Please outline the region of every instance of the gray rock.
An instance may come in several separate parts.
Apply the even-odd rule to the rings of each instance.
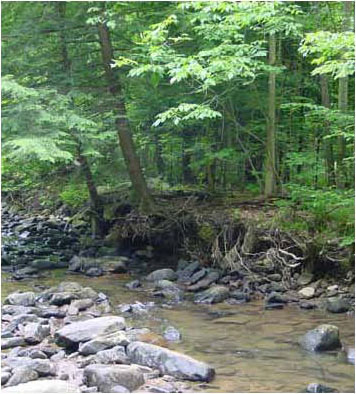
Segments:
[[[87,342],[99,335],[103,335],[112,333],[116,331],[124,329],[126,326],[124,318],[116,316],[106,316],[88,320],[86,321],[74,323],[65,326],[56,332],[54,336],[57,344],[67,347],[77,347],[80,342]]]
[[[28,356],[31,358],[35,359],[36,358],[43,359],[47,359],[47,355],[42,351],[38,349],[30,349],[29,352]]]
[[[19,305],[3,305],[2,308],[2,314],[4,315],[9,314],[14,316],[22,314],[35,314],[37,313],[39,309],[35,307],[27,307]]]
[[[195,295],[194,302],[196,303],[213,304],[221,302],[228,298],[229,298],[229,290],[226,286],[216,285],[202,292]]]
[[[308,310],[317,308],[317,305],[311,302],[300,302],[299,306],[301,309],[305,309]]]
[[[11,338],[2,339],[1,342],[1,348],[3,349],[7,349],[19,346],[25,346],[26,344],[26,342],[23,337],[13,337]]]
[[[189,284],[192,285],[196,283],[200,280],[204,278],[207,275],[208,271],[208,270],[204,268],[196,272],[191,276],[189,280]]]
[[[91,340],[80,345],[79,348],[79,354],[86,355],[95,354],[100,351],[119,345],[122,346],[127,346],[130,342],[127,337],[123,331],[118,331],[111,334],[104,336],[98,336]]]
[[[164,280],[160,280],[156,282],[155,283],[155,288],[158,289],[170,289],[175,288],[179,290],[179,289],[176,285],[176,284],[169,280],[168,280],[162,279]]]
[[[151,281],[167,280],[174,281],[176,280],[178,276],[177,275],[172,269],[168,268],[166,268],[162,269],[156,270],[150,273],[146,278],[146,280]]]
[[[95,357],[95,361],[100,364],[129,364],[129,359],[126,354],[125,347],[123,346],[116,346],[110,349],[99,351],[97,352]]]
[[[85,271],[85,275],[89,276],[90,277],[95,277],[102,276],[104,272],[103,273],[103,269],[99,267],[90,267]]]
[[[94,301],[92,299],[88,298],[89,299],[84,299],[76,300],[72,301],[68,309],[68,314],[70,315],[74,315],[78,314],[79,311],[82,311],[91,307],[94,305]]]
[[[35,259],[37,260],[33,260],[30,264],[32,268],[39,269],[39,270],[50,269],[58,268],[58,263],[56,262],[44,259]]]
[[[213,368],[206,364],[190,357],[158,346],[141,342],[133,342],[127,346],[127,354],[132,362],[150,367],[159,369],[161,373],[171,375],[177,378],[185,379],[195,381],[210,381],[214,376],[215,372]]]
[[[189,291],[193,291],[194,292],[206,289],[213,283],[217,281],[219,279],[220,275],[217,271],[211,271],[201,280],[194,284],[195,285],[188,286],[187,290]]]
[[[41,308],[38,314],[40,317],[47,318],[53,317],[58,318],[63,318],[66,316],[66,312],[62,310],[55,306],[50,306],[52,307]]]
[[[313,287],[305,287],[298,291],[298,293],[301,298],[309,299],[314,297],[315,293],[315,288]]]
[[[46,323],[46,320],[38,317],[37,315],[31,314],[19,314],[21,315],[16,315],[12,320],[10,324],[8,325],[7,330],[12,331],[17,330],[20,325],[25,326],[30,323]]]
[[[145,335],[151,332],[151,330],[147,328],[132,328],[125,331],[126,335],[131,342],[134,341],[138,341],[142,335]]]
[[[182,282],[188,281],[196,271],[198,271],[200,267],[200,265],[198,261],[196,261],[189,264],[182,269],[179,268],[184,266],[183,265],[182,263],[181,266],[178,267],[178,280]]]
[[[138,280],[134,280],[130,282],[126,284],[125,283],[125,287],[126,287],[131,290],[134,289],[138,288],[142,286],[141,282]]]
[[[269,280],[270,279],[272,281],[279,282],[283,279],[282,278],[281,274],[275,273],[276,274],[271,274],[267,276]]]
[[[318,383],[312,383],[307,386],[306,392],[311,393],[328,393],[337,392],[339,391],[335,389]]]
[[[109,393],[113,387],[118,385],[123,386],[129,390],[132,391],[144,384],[144,379],[143,374],[137,366],[131,365],[111,365],[111,366],[103,364],[92,364],[84,368],[84,374],[88,387],[97,386],[99,391]]]
[[[46,360],[38,359],[32,359],[28,357],[8,357],[5,362],[5,366],[6,365],[14,369],[21,367],[27,367],[37,372],[40,376],[44,376],[55,375],[55,368],[54,364],[47,359]]]
[[[82,290],[82,286],[76,282],[61,282],[58,286],[58,292],[68,292],[72,293],[74,292],[78,292]]]
[[[287,297],[275,292],[272,292],[267,296],[265,301],[267,305],[268,304],[284,304],[288,302],[288,301]]]
[[[347,361],[352,364],[355,364],[355,348],[351,348],[347,349]]]
[[[1,389],[2,393],[76,393],[80,392],[79,387],[66,381],[60,380],[38,380],[25,383],[12,387]]]
[[[230,297],[242,302],[246,302],[250,301],[250,297],[248,293],[241,291],[237,290],[233,290],[235,291],[230,292]]]
[[[8,372],[1,371],[1,385],[5,385],[10,378],[12,373]]]
[[[181,340],[181,335],[179,331],[175,328],[172,326],[170,326],[166,328],[163,334],[164,338],[169,341],[176,342]]]
[[[24,338],[27,343],[31,344],[35,344],[39,343],[50,334],[50,329],[49,325],[43,325],[39,323],[30,323],[25,326],[24,333]]]
[[[111,388],[110,394],[111,393],[126,393],[131,392],[125,387],[120,385],[116,385],[112,387]]]
[[[314,329],[307,332],[299,341],[300,346],[306,350],[311,351],[322,351],[333,350],[341,347],[341,343],[339,337],[339,331],[338,327],[332,325],[324,324]]]
[[[62,293],[57,293],[53,294],[50,300],[50,304],[52,305],[61,306],[66,304],[70,304],[72,300],[78,299],[79,298],[77,294],[72,293],[68,292],[60,292]]]
[[[8,295],[3,303],[12,305],[29,306],[34,306],[35,304],[35,293],[33,292],[25,292],[23,293],[17,292]]]
[[[37,372],[28,367],[18,367],[13,370],[13,373],[11,377],[7,383],[7,386],[15,386],[19,384],[28,382],[34,380],[38,379],[39,376]]]
[[[350,309],[350,305],[348,301],[345,299],[338,297],[332,297],[334,298],[329,298],[327,299],[326,308],[329,312],[334,313],[342,313],[346,312]]]
[[[312,282],[314,278],[314,275],[312,273],[304,272],[298,277],[297,281],[298,285],[302,286],[306,286]]]

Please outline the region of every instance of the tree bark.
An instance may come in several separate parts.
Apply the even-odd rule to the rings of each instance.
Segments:
[[[152,211],[154,204],[153,199],[149,191],[142,171],[140,162],[136,152],[126,112],[122,86],[118,76],[115,73],[111,66],[113,58],[113,50],[109,31],[106,23],[98,23],[98,32],[104,70],[109,90],[113,96],[118,100],[116,106],[117,114],[116,127],[117,125],[119,143],[122,151],[132,185],[141,210],[148,212]]]
[[[275,138],[276,109],[275,99],[276,97],[276,72],[270,72],[268,82],[268,110],[267,129],[266,152],[265,179],[265,188],[264,193],[267,197],[275,194],[276,190],[276,151],[275,147],[276,143]],[[269,41],[269,57],[268,61],[269,65],[274,66],[276,62],[276,38],[275,34],[270,34]]]

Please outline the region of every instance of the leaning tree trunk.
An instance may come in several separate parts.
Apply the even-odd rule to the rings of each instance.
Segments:
[[[265,177],[265,186],[264,193],[267,197],[275,194],[276,190],[276,151],[275,147],[276,143],[275,138],[276,108],[275,100],[276,92],[276,72],[269,72],[268,87],[269,91],[268,96],[268,110],[267,129],[266,152]],[[276,61],[276,35],[271,33],[269,39],[269,57],[268,61],[269,65],[274,66]]]
[[[106,23],[98,23],[98,30],[101,52],[105,75],[110,93],[116,98],[117,102],[116,108],[117,112],[117,118],[116,123],[118,134],[119,143],[124,157],[128,172],[134,191],[136,197],[140,205],[140,209],[145,212],[149,212],[153,210],[154,203],[147,186],[136,151],[133,140],[127,116],[123,94],[122,84],[112,68],[111,63],[113,59],[113,50],[109,31]]]
[[[91,215],[92,235],[101,237],[105,235],[105,228],[106,226],[104,216],[103,205],[97,190],[87,158],[83,155],[80,142],[74,130],[72,136],[77,145],[77,158],[81,166],[81,170],[85,178],[89,194],[91,209],[92,210]],[[60,48],[61,53],[63,70],[68,80],[71,76],[71,61],[68,52],[66,41],[65,16],[66,12],[66,2],[57,2],[56,5],[60,22],[59,36]],[[70,88],[67,85],[64,89],[66,94]]]

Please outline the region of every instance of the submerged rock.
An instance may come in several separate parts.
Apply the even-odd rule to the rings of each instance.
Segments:
[[[172,326],[170,326],[166,328],[163,334],[164,338],[168,341],[176,342],[181,340],[181,335],[179,331],[175,328]]]
[[[306,350],[311,351],[322,351],[333,350],[341,347],[341,343],[339,337],[339,331],[338,327],[332,325],[324,324],[314,329],[307,332],[299,341],[300,346]]]
[[[181,354],[177,352],[154,345],[136,341],[128,345],[127,350],[127,354],[132,362],[150,367],[159,369],[161,373],[171,375],[177,378],[186,379],[194,381],[211,381],[215,373],[214,369],[207,364],[196,360],[186,355]]]
[[[328,311],[332,313],[342,313],[346,312],[350,309],[350,305],[348,301],[345,299],[338,297],[327,298],[326,308],[327,310]]]
[[[84,374],[88,387],[97,386],[99,391],[106,393],[112,392],[112,388],[118,385],[123,386],[129,390],[132,391],[144,384],[144,377],[138,366],[130,365],[115,365],[93,364],[84,368]]]
[[[96,336],[101,335],[109,334],[119,330],[120,331],[126,327],[125,319],[117,316],[106,316],[70,324],[62,328],[55,333],[54,337],[57,344],[66,347],[78,347],[79,343],[89,341],[95,338]]]

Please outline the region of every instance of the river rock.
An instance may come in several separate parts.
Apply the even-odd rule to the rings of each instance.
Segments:
[[[90,277],[95,277],[102,276],[104,273],[102,268],[98,267],[90,267],[85,271],[85,275],[89,276]]]
[[[7,386],[15,386],[19,384],[28,382],[34,380],[38,379],[39,376],[37,372],[26,366],[24,367],[15,368],[11,377],[7,383]]]
[[[337,392],[339,391],[335,389],[318,383],[312,383],[307,386],[306,392],[311,393],[328,393]]]
[[[12,278],[16,280],[21,280],[23,279],[35,277],[38,273],[38,271],[36,268],[30,267],[25,267],[15,271],[12,275]]]
[[[204,291],[195,295],[194,302],[196,303],[213,304],[221,302],[228,298],[229,298],[229,290],[227,287],[219,285],[215,285]]]
[[[118,330],[123,330],[126,326],[124,318],[116,316],[106,316],[88,320],[86,321],[74,323],[65,326],[56,332],[54,336],[57,344],[67,347],[77,347],[80,342],[87,342],[99,335],[103,335],[112,333]]]
[[[49,307],[40,308],[39,313],[38,311],[38,316],[45,318],[55,317],[56,318],[63,318],[66,316],[66,312],[60,309],[56,306],[53,305]]]
[[[1,348],[3,349],[7,349],[19,346],[23,346],[26,345],[26,342],[23,337],[13,337],[11,338],[6,338],[1,340]]]
[[[30,323],[25,326],[24,333],[24,338],[27,343],[31,344],[35,344],[39,343],[50,334],[50,327],[47,325],[43,325],[39,323]]]
[[[301,298],[309,299],[314,297],[315,293],[315,288],[313,287],[306,287],[298,291],[298,295],[299,294]]]
[[[52,305],[61,306],[66,304],[70,304],[72,300],[77,299],[78,299],[78,295],[68,292],[60,292],[62,293],[57,293],[53,294],[51,298],[49,303]]]
[[[179,331],[175,328],[172,326],[170,326],[166,328],[163,334],[164,337],[167,341],[176,342],[181,340],[181,335]]]
[[[217,271],[211,271],[201,280],[194,284],[195,285],[188,286],[187,290],[189,291],[193,291],[194,292],[206,289],[213,283],[217,281],[219,279],[220,275]]]
[[[86,355],[95,354],[100,351],[119,345],[122,346],[127,346],[130,342],[123,331],[118,331],[111,334],[104,336],[98,336],[91,340],[80,345],[79,346],[79,354]]]
[[[142,286],[141,282],[138,280],[134,280],[130,282],[126,284],[125,283],[125,287],[126,287],[131,290],[138,288]]]
[[[79,387],[66,381],[60,380],[37,380],[26,383],[20,384],[16,386],[2,389],[2,393],[80,393]]]
[[[304,272],[298,277],[297,281],[298,285],[302,286],[306,286],[312,282],[314,278],[314,275],[312,273]]]
[[[282,275],[278,273],[273,273],[275,274],[271,274],[267,276],[269,280],[276,282],[280,282],[282,279]]]
[[[37,372],[40,376],[44,376],[55,375],[55,368],[54,364],[47,359],[46,360],[38,359],[32,359],[28,357],[9,357],[5,360],[5,364],[13,369],[21,367],[27,367]]]
[[[39,308],[33,307],[27,307],[19,305],[3,305],[2,308],[2,314],[4,315],[9,314],[14,316],[22,314],[37,314],[39,310]]]
[[[350,305],[348,301],[346,299],[338,297],[327,298],[326,308],[329,312],[334,313],[342,313],[346,312],[350,309]]]
[[[198,261],[196,261],[192,262],[185,266],[184,265],[186,263],[184,260],[184,264],[183,263],[179,266],[178,267],[178,279],[180,282],[184,282],[189,280],[195,272],[199,270],[200,269],[200,265]],[[184,266],[184,267],[182,270],[181,268]]]
[[[146,278],[147,281],[154,281],[152,282],[163,280],[167,280],[174,281],[176,280],[178,276],[177,275],[172,269],[168,268],[166,268],[162,269],[156,270],[150,273]]]
[[[75,300],[71,302],[71,303],[68,309],[68,314],[70,315],[74,315],[78,314],[79,311],[82,311],[91,307],[94,305],[94,301],[92,299],[88,298],[88,299]]]
[[[97,352],[95,357],[95,361],[100,364],[129,364],[129,359],[126,354],[125,347],[123,346],[115,346],[110,349],[103,350]]]
[[[300,346],[306,350],[311,351],[322,351],[333,350],[341,347],[341,343],[339,337],[339,331],[338,327],[332,325],[324,324],[314,329],[307,332],[299,341]]]
[[[79,292],[81,289],[82,291],[82,287],[79,283],[75,282],[62,282],[58,285],[58,289],[57,287],[58,292],[68,292],[72,293]]]
[[[25,306],[34,306],[35,304],[35,293],[31,292],[25,292],[21,293],[22,292],[16,292],[9,295],[6,298],[4,302],[6,304],[16,305]]]
[[[348,348],[347,351],[347,361],[352,364],[355,364],[355,348]]]
[[[127,354],[132,362],[150,367],[159,369],[161,373],[171,375],[177,378],[185,379],[195,381],[211,381],[215,373],[214,369],[205,363],[196,360],[186,355],[181,354],[177,352],[154,345],[136,341],[128,345],[127,350]]]
[[[84,368],[84,374],[88,386],[97,386],[99,391],[100,392],[109,393],[113,387],[118,385],[123,386],[129,390],[132,391],[144,384],[144,377],[138,366],[130,365],[115,365],[93,364]]]
[[[194,273],[189,279],[189,284],[192,285],[196,283],[200,280],[204,278],[207,275],[208,271],[208,270],[204,268]]]
[[[1,385],[5,385],[10,378],[12,373],[8,372],[1,371]]]

